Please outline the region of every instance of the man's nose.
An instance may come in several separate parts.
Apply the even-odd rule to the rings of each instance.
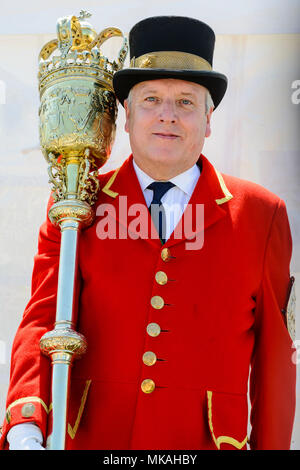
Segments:
[[[160,121],[163,122],[170,122],[175,123],[177,120],[176,106],[174,102],[171,100],[165,100],[161,105],[159,116]]]

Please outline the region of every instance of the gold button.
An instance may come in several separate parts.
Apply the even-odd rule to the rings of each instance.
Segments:
[[[26,403],[22,408],[21,413],[24,418],[28,418],[32,417],[35,411],[35,406],[31,403]]]
[[[171,256],[170,249],[168,248],[163,248],[161,252],[161,256],[162,260],[166,262],[169,261],[169,260]]]
[[[168,279],[168,278],[166,273],[162,271],[158,271],[155,275],[155,279],[157,283],[161,285],[165,285],[167,283]]]
[[[160,309],[163,308],[164,304],[164,301],[162,297],[160,296],[153,296],[151,299],[151,303],[152,307],[156,309]]]
[[[150,336],[155,337],[159,335],[161,330],[160,326],[156,323],[149,323],[147,326],[147,332]]]
[[[155,384],[153,380],[151,379],[145,379],[141,384],[141,388],[144,393],[151,393],[153,392],[155,388]]]
[[[151,351],[148,351],[143,354],[143,363],[148,366],[151,366],[155,364],[157,359],[156,354]]]

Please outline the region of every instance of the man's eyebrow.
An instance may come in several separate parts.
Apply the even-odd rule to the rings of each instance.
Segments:
[[[148,89],[146,88],[142,90],[141,89],[141,93],[151,93],[155,94],[159,92],[155,89]]]
[[[181,94],[186,95],[192,96],[196,94],[195,93],[189,92],[181,92]]]
[[[149,93],[154,94],[158,93],[160,92],[156,89],[147,89],[147,88],[141,91],[141,93],[142,93],[151,94]],[[190,92],[182,92],[184,91],[178,93],[178,94],[186,96],[190,96],[192,97],[196,96],[196,93]]]

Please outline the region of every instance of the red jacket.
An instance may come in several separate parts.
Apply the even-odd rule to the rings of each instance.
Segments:
[[[292,360],[293,345],[281,310],[285,308],[290,280],[291,235],[284,202],[274,194],[256,184],[218,173],[202,154],[199,163],[203,168],[190,202],[191,206],[204,203],[204,242],[202,248],[195,250],[187,249],[188,232],[176,239],[173,234],[163,247],[159,239],[139,237],[141,229],[133,220],[137,217],[119,213],[120,196],[127,196],[127,207],[145,203],[130,157],[117,171],[100,176],[101,190],[96,207],[98,215],[94,224],[82,233],[79,245],[79,266],[80,284],[79,319],[76,329],[86,337],[89,351],[73,365],[67,441],[67,449],[189,449],[246,448],[248,412],[247,397],[249,370],[250,366],[251,433],[249,446],[253,449],[289,449],[295,409],[296,368]],[[35,259],[32,283],[32,295],[15,338],[12,355],[11,377],[2,440],[4,447],[6,432],[15,424],[32,421],[38,424],[46,437],[48,418],[51,414],[50,396],[50,360],[40,354],[39,340],[46,331],[53,329],[59,260],[60,232],[47,219],[40,229],[38,252]],[[116,222],[116,237],[103,239],[103,229]],[[152,393],[145,393],[140,386],[145,379],[151,379],[155,387]],[[150,366],[143,362],[144,352],[155,352],[156,362]],[[159,325],[159,335],[151,337],[146,326],[152,323]],[[156,272],[164,272],[168,281],[162,285],[157,282]],[[159,296],[163,300],[161,309],[153,307],[153,296]],[[101,209],[105,203],[112,205],[111,219]],[[32,403],[28,417],[23,416],[27,404]]]

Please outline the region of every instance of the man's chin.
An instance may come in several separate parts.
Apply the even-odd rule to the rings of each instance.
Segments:
[[[165,149],[160,149],[156,147],[154,147],[150,149],[149,157],[148,157],[151,161],[167,166],[171,164],[176,164],[176,162],[178,162],[182,161],[182,160],[181,156],[177,153],[175,148]]]

